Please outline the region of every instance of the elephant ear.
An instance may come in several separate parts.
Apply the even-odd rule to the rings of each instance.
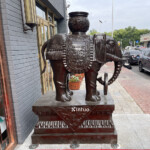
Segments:
[[[106,61],[106,45],[105,47],[106,43],[106,35],[102,34],[98,34],[100,35],[95,35],[94,34],[93,39],[95,46],[95,57],[97,62],[101,63],[105,63]]]

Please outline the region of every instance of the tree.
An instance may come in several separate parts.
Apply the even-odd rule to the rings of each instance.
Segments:
[[[130,26],[124,29],[115,30],[113,35],[115,40],[118,41],[122,42],[122,48],[126,48],[125,47],[130,45],[129,42],[132,42],[132,46],[133,46],[135,41],[139,41],[140,43],[140,36],[143,34],[149,33],[150,31],[149,29],[137,29],[136,27],[132,27]],[[89,35],[99,34],[99,32],[97,30],[93,29],[91,31],[90,29]],[[110,32],[105,32],[106,35],[110,36],[113,34]],[[138,45],[140,44],[139,42]]]
[[[90,30],[89,34],[88,32],[89,35],[100,34],[97,30],[93,29],[91,30]]]
[[[129,42],[133,42],[132,43],[133,46],[135,41],[140,41],[140,35],[145,34],[150,32],[150,30],[146,29],[136,29],[136,27],[132,27],[130,26],[124,29],[115,30],[113,36],[114,34],[114,39],[117,41],[122,41],[122,47],[125,48],[125,47],[130,45]],[[110,36],[111,34],[111,32],[107,33],[106,34]]]

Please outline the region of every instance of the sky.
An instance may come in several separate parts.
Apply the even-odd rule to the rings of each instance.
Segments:
[[[95,29],[99,32],[101,33],[108,32],[112,32],[112,1],[113,1],[113,19],[114,24],[113,26],[114,30],[119,29],[123,29],[129,26],[135,27],[138,29],[150,29],[150,0],[70,0],[66,0],[69,5],[70,3],[70,7],[67,9],[68,13],[74,11],[84,11],[89,12],[89,16],[88,16],[90,23],[90,28],[89,30]],[[99,21],[100,19],[102,22],[101,24]]]

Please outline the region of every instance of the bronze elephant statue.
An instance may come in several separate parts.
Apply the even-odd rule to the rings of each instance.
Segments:
[[[87,12],[73,12],[68,15],[70,16],[69,23],[69,27],[72,34],[57,34],[49,40],[45,42],[42,48],[42,55],[45,65],[43,71],[44,72],[46,67],[45,50],[47,49],[46,55],[46,59],[50,61],[54,75],[54,81],[56,89],[56,100],[63,102],[71,100],[71,94],[67,87],[67,77],[68,73],[85,73],[86,89],[86,96],[85,100],[88,101],[96,102],[100,100],[99,93],[96,88],[96,83],[98,80],[101,84],[105,84],[102,78],[97,78],[98,72],[102,66],[106,63],[110,61],[114,61],[115,67],[113,75],[108,82],[109,85],[114,82],[118,76],[121,70],[122,64],[122,58],[121,51],[116,41],[111,37],[107,36],[104,34],[91,36],[86,34],[89,28],[89,22],[87,18],[88,14]]]

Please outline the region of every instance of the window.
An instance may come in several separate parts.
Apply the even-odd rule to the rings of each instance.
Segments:
[[[50,23],[53,23],[53,14],[49,12],[48,13],[48,19]]]
[[[148,57],[150,57],[150,49],[148,52]]]
[[[150,40],[147,45],[148,49],[150,46]]]
[[[129,51],[128,51],[123,54],[125,55],[129,55]]]
[[[145,50],[144,55],[147,56],[148,56],[149,52],[148,50]]]
[[[57,24],[57,20],[55,18],[54,23],[54,27],[55,25],[54,29],[56,35],[58,32]]]
[[[52,37],[54,35],[53,30],[53,28],[50,24],[50,37]]]
[[[38,16],[46,20],[46,9],[37,3],[36,4],[36,12]]]

